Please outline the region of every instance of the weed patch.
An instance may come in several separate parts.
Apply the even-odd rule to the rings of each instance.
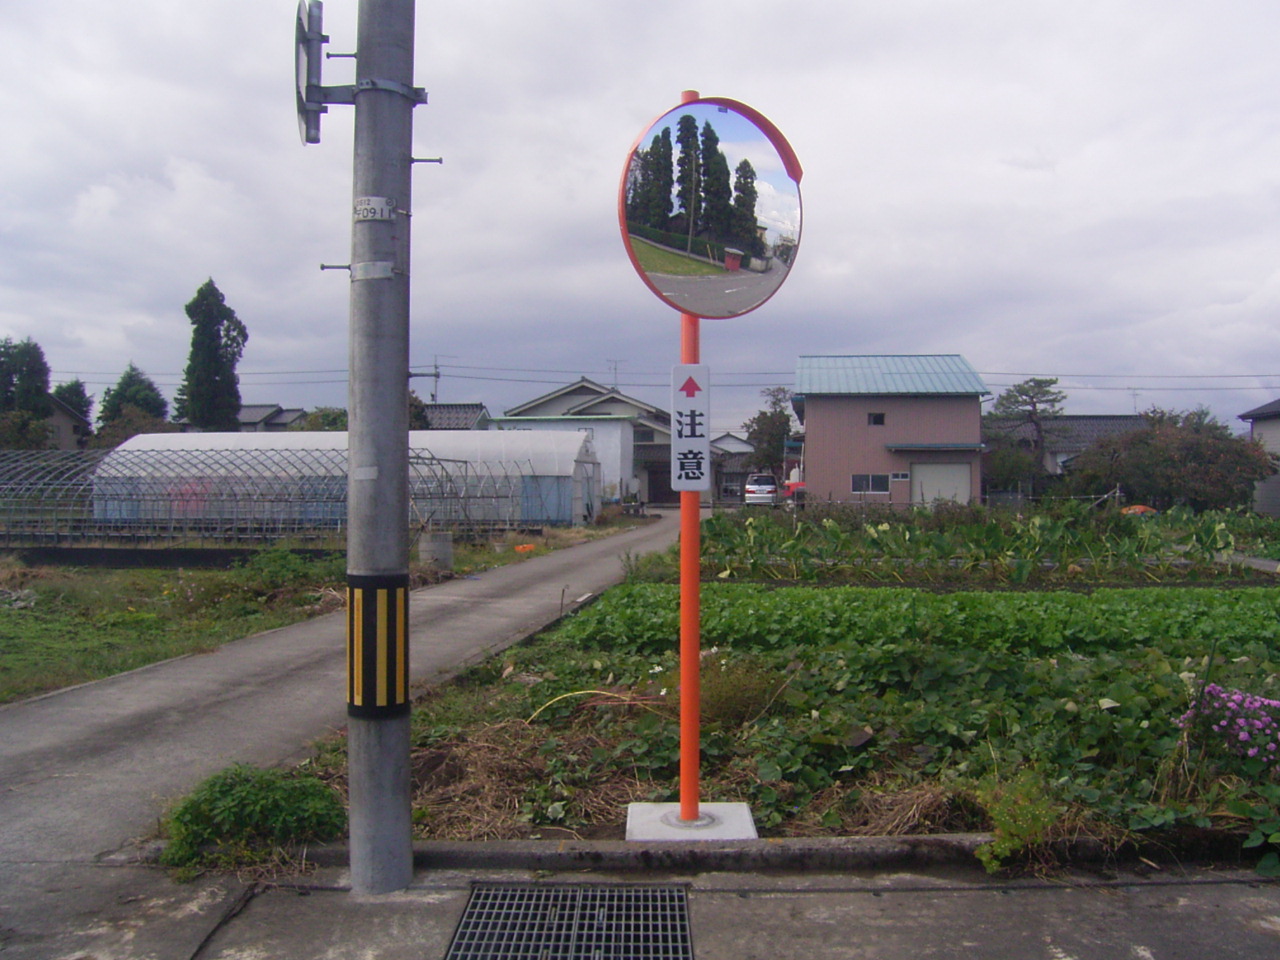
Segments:
[[[280,852],[304,843],[331,840],[341,835],[346,825],[345,811],[337,793],[325,783],[309,774],[236,765],[210,777],[173,808],[163,823],[168,842],[160,861],[165,865],[189,871],[204,866],[224,868],[253,864],[280,857]]]

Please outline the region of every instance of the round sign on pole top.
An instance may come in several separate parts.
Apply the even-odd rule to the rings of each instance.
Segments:
[[[299,130],[303,145],[320,143],[320,116],[324,109],[322,104],[309,102],[308,87],[318,87],[321,82],[321,66],[323,6],[321,0],[300,0],[296,18],[295,41],[296,105]]]
[[[751,312],[772,297],[788,275],[799,247],[801,227],[800,165],[788,141],[768,119],[747,105],[725,98],[702,98],[690,92],[683,103],[661,115],[640,134],[628,155],[618,194],[619,221],[625,248],[639,276],[660,299],[682,313],[702,318],[729,318]]]

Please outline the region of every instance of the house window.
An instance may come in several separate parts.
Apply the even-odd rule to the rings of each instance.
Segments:
[[[851,487],[853,493],[880,493],[885,494],[889,493],[889,474],[853,474]]]
[[[894,481],[908,482],[910,479],[910,474],[906,472],[898,472],[891,474],[891,480]]]
[[[634,430],[633,438],[635,443],[653,443],[655,439],[655,434],[653,429],[649,428],[639,428]]]
[[[867,424],[870,426],[883,426],[885,423],[885,413],[881,412],[869,412],[867,415]]]

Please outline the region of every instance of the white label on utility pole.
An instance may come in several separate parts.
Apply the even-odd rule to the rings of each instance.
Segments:
[[[351,268],[351,275],[353,280],[368,280],[393,279],[395,263],[391,261],[367,261],[359,263],[352,263]]]
[[[671,413],[671,488],[676,491],[705,491],[711,489],[712,481],[709,415],[709,371],[707,366],[686,364],[673,367]]]
[[[393,198],[381,197],[363,197],[355,199],[353,209],[353,217],[355,221],[391,221],[395,219],[395,202]]]

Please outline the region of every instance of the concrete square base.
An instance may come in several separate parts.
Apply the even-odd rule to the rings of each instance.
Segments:
[[[680,819],[680,805],[676,803],[632,803],[628,805],[626,836],[627,841],[747,840],[759,837],[747,803],[732,802],[728,803],[699,803],[699,820],[689,822]]]

